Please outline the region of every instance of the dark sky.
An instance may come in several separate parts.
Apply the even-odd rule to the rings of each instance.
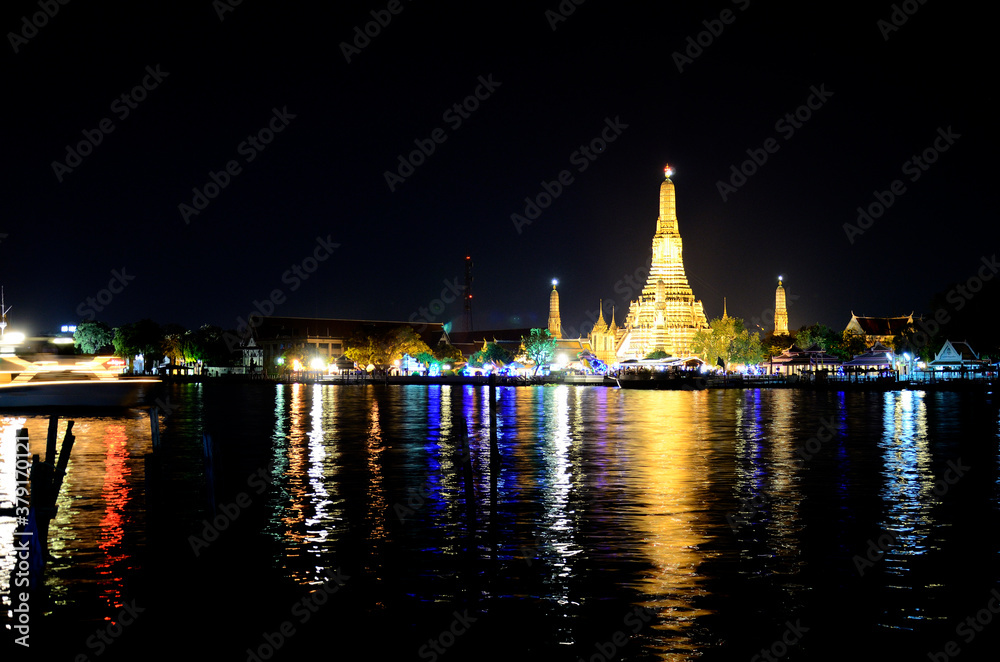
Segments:
[[[43,21],[38,2],[17,1],[3,4],[3,177],[0,260],[11,325],[33,335],[93,316],[112,325],[147,317],[194,327],[208,322],[230,328],[278,289],[275,315],[407,320],[464,281],[464,256],[473,256],[476,329],[545,324],[551,278],[559,278],[564,328],[586,331],[600,298],[616,306],[619,324],[635,291],[629,280],[647,269],[664,163],[672,164],[687,275],[710,318],[721,314],[724,295],[731,314],[758,321],[772,307],[776,277],[785,276],[792,328],[817,321],[843,329],[851,314],[886,315],[925,311],[932,294],[971,276],[996,249],[996,215],[986,151],[994,152],[994,57],[985,17],[942,3],[903,3],[915,13],[886,36],[877,23],[894,13],[891,2],[855,6],[746,2],[626,4],[588,0],[551,28],[558,2],[444,5],[430,2],[280,3],[246,0],[219,18],[219,2],[68,3]],[[538,218],[518,232],[511,218],[565,169],[573,178]],[[905,189],[852,244],[843,228],[895,181]],[[232,160],[239,169],[203,210],[185,220],[179,210]],[[777,151],[724,200],[718,186],[770,138]],[[438,130],[442,142],[391,191],[385,174]],[[352,42],[375,12],[392,20],[347,62],[341,43]],[[66,150],[96,132],[105,118],[110,131],[68,172]],[[590,162],[573,153],[600,136],[609,121],[620,133]],[[825,91],[798,127],[778,121],[809,101],[814,89]],[[262,150],[243,143],[273,121],[282,128]],[[929,147],[936,162],[921,171],[903,164]],[[429,320],[462,322],[458,300]],[[313,263],[318,238],[339,245],[327,259]],[[145,81],[149,87],[131,109],[120,98]],[[478,90],[467,118],[446,112]],[[700,35],[704,47],[679,68],[676,60]],[[289,270],[316,267],[304,281]]]

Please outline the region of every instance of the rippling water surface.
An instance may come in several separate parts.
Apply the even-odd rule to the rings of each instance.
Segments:
[[[47,593],[33,601],[34,645],[96,660],[153,649],[193,659],[291,659],[320,647],[334,655],[360,645],[372,659],[745,660],[764,651],[776,659],[924,659],[953,640],[967,660],[991,650],[994,623],[961,629],[962,620],[987,609],[1000,577],[998,530],[998,415],[989,395],[943,393],[819,393],[788,390],[642,391],[566,386],[497,389],[498,460],[490,461],[488,388],[467,386],[192,385],[170,387],[171,414],[162,418],[162,446],[154,460],[144,411],[111,418],[74,418],[77,440],[51,529]],[[28,427],[34,453],[44,453],[47,418],[33,417],[1,421],[0,506],[14,494],[9,449],[17,427]],[[14,521],[0,517],[0,595],[9,611]],[[126,605],[143,609],[134,623],[116,629]],[[213,440],[214,465],[207,469],[202,435]],[[94,638],[111,624],[116,637]]]

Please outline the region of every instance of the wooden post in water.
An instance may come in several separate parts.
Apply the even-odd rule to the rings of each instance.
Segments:
[[[48,524],[54,513],[48,504],[54,500],[51,495],[54,467],[49,463],[40,461],[39,455],[35,454],[32,458],[32,463],[29,477],[31,498],[29,509],[30,517],[34,520],[38,533],[37,543],[39,549],[42,553],[43,558],[47,557],[47,544]]]
[[[57,415],[51,415],[47,443],[46,461],[42,462],[37,454],[33,456],[30,474],[31,493],[30,516],[34,521],[38,532],[37,542],[44,559],[48,557],[47,542],[49,524],[56,514],[56,503],[63,479],[65,475],[75,438],[71,431],[75,421],[68,421],[65,435],[57,464],[55,454],[55,439],[57,431],[58,419]],[[17,435],[27,437],[27,429],[22,429]]]
[[[150,409],[150,415],[151,437],[152,447],[154,452],[158,451],[160,447],[159,411],[157,406],[152,406]]]
[[[53,487],[52,506],[55,507],[55,500],[58,496],[64,476],[65,476],[71,451],[75,441],[75,437],[71,432],[75,422],[71,420],[68,421],[59,457],[58,464],[55,471]]]
[[[144,478],[146,511],[147,517],[151,525],[150,529],[151,533],[157,531],[154,518],[158,517],[158,507],[161,497],[160,456],[159,458],[160,445],[159,408],[155,405],[149,408],[152,453],[144,454]]]
[[[56,450],[58,419],[58,415],[51,413],[49,420],[48,432],[46,448],[45,462],[55,467],[56,462]]]
[[[214,515],[216,509],[215,486],[214,442],[209,434],[205,433],[203,436],[203,444],[205,463],[205,470],[209,508],[209,512]]]

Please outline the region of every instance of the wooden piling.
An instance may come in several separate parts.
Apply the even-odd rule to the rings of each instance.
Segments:
[[[70,419],[67,424],[57,466],[54,474],[53,493],[53,498],[52,505],[55,506],[55,501],[61,488],[63,477],[65,476],[71,451],[75,441],[75,435],[71,434],[75,422]]]
[[[43,556],[47,556],[47,535],[49,522],[54,515],[54,505],[55,498],[52,494],[54,468],[52,464],[41,461],[39,455],[35,454],[32,458],[32,463],[29,477],[30,487],[30,499],[29,514],[34,520],[39,534],[37,540],[39,550],[43,552]]]
[[[154,452],[158,451],[160,448],[159,412],[158,407],[154,406],[150,408],[150,423],[152,448]]]
[[[67,426],[58,461],[56,461],[55,444],[58,422],[58,417],[53,414],[50,418],[47,442],[46,461],[42,462],[37,454],[33,456],[29,479],[31,488],[30,516],[38,530],[37,543],[44,559],[49,557],[47,541],[49,524],[57,512],[56,502],[67,468],[75,437],[71,432],[75,421],[68,421]],[[18,436],[27,437],[26,428],[18,431]]]
[[[56,449],[58,425],[58,414],[51,414],[49,420],[48,433],[46,447],[45,462],[55,467],[56,462]]]
[[[215,474],[214,443],[210,435],[206,433],[203,436],[203,443],[208,504],[210,513],[215,513],[216,507],[216,485]]]

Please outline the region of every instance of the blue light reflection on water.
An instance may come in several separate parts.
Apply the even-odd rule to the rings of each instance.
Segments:
[[[367,473],[364,477],[369,553],[366,571],[379,576],[385,546],[412,543],[423,555],[426,584],[416,583],[411,594],[436,602],[454,601],[463,594],[455,563],[499,557],[515,564],[533,556],[532,572],[543,573],[537,596],[557,620],[552,635],[559,644],[582,643],[572,625],[588,600],[580,582],[591,570],[579,562],[597,557],[608,564],[622,552],[615,527],[625,524],[638,530],[650,572],[634,585],[646,592],[644,603],[660,610],[657,645],[679,652],[697,647],[684,629],[707,612],[693,605],[706,591],[694,577],[705,556],[696,549],[720,533],[686,504],[697,497],[705,476],[719,477],[717,468],[705,464],[713,452],[731,453],[735,472],[732,492],[748,523],[737,535],[742,572],[750,581],[769,576],[795,577],[803,568],[804,492],[813,481],[828,482],[843,532],[857,516],[849,500],[855,468],[847,438],[859,432],[848,423],[845,394],[837,394],[818,411],[803,404],[801,394],[787,391],[745,391],[737,401],[728,393],[641,394],[563,386],[540,389],[499,389],[498,436],[506,462],[496,478],[499,492],[497,519],[491,521],[488,387],[409,388],[401,403],[388,403],[371,393],[365,394]],[[878,444],[884,481],[880,496],[887,509],[880,525],[898,536],[884,559],[887,572],[901,577],[909,570],[907,555],[920,554],[927,527],[928,490],[933,484],[920,438],[925,431],[922,394],[892,393],[881,404],[881,433]],[[392,529],[383,527],[392,505],[385,497],[388,466],[382,455],[390,444],[408,457],[402,478],[409,486],[428,486],[430,494],[403,529],[406,538],[392,541]],[[334,395],[320,401],[313,395],[311,417],[290,415],[289,441],[330,444],[330,434],[345,422],[332,420],[323,430],[317,406],[336,408],[341,391],[327,387]],[[459,455],[462,438],[467,438],[475,471],[474,510],[481,515],[470,520]],[[837,432],[809,461],[807,469],[796,467],[797,451],[822,431],[827,419]],[[334,488],[336,472],[328,468],[321,484],[311,483],[312,502]],[[918,607],[893,609],[892,627],[922,614]],[[623,398],[655,400],[655,406],[634,408],[622,421]],[[494,550],[486,542],[490,521],[504,529]],[[807,588],[790,580],[783,590],[793,602]],[[858,547],[848,536],[837,536],[838,556]],[[289,544],[289,560],[307,552],[304,540]],[[479,586],[482,596],[508,595],[501,587]],[[509,511],[518,504],[538,512],[526,519]],[[590,494],[595,506],[580,510],[579,494]],[[617,418],[626,434],[609,426]],[[435,575],[456,581],[431,583]],[[286,463],[292,475],[303,468]],[[308,521],[322,524],[323,512]],[[393,425],[382,422],[391,410]]]
[[[988,544],[959,528],[971,494],[997,494],[997,416],[977,421],[957,414],[964,399],[911,392],[880,394],[814,394],[783,390],[648,392],[586,387],[498,388],[499,467],[490,464],[487,387],[347,387],[282,384],[247,392],[248,407],[271,414],[263,431],[230,416],[231,436],[242,439],[224,460],[260,449],[275,488],[259,498],[264,505],[258,536],[271,540],[269,563],[293,583],[306,587],[340,564],[352,569],[360,607],[379,611],[394,628],[421,620],[415,604],[470,605],[492,614],[503,603],[538,626],[538,641],[586,654],[628,603],[653,608],[656,618],[622,659],[683,659],[712,649],[751,654],[770,641],[770,627],[792,617],[814,618],[814,641],[836,641],[837,612],[819,606],[851,595],[853,626],[923,633],[927,621],[953,617],[952,604],[933,600],[943,581],[921,559],[939,566],[962,564],[969,541]],[[120,544],[101,550],[109,527],[81,528],[81,520],[57,522],[52,534],[102,558],[69,573],[57,568],[50,581],[65,601],[92,590],[97,597],[123,595],[119,573],[109,583],[79,581],[81,573],[97,574],[142,535],[142,518],[121,519]],[[71,465],[67,486],[111,484],[134,495],[141,470],[109,475],[107,429],[78,420],[80,454]],[[973,489],[985,474],[972,472],[943,498],[933,492],[946,459],[964,451],[956,446],[975,436],[987,443],[988,483],[978,492]],[[187,438],[197,444],[216,392],[180,395],[186,414],[167,428],[174,444]],[[862,552],[872,531],[892,531],[895,540],[873,569],[860,579],[850,556]],[[797,452],[820,430],[825,419],[838,431],[804,464]],[[459,449],[467,437],[473,469],[472,503],[468,503]],[[99,489],[72,496],[106,514],[107,500]],[[133,423],[123,429],[133,457],[142,455],[144,440]],[[206,513],[185,503],[179,520],[199,522]],[[725,517],[738,510],[750,521],[733,531]],[[409,502],[410,489],[427,486],[427,499]],[[398,504],[414,507],[406,522],[397,520]],[[984,584],[1000,579],[995,567],[981,576]],[[975,524],[983,525],[996,511],[995,501]],[[864,609],[886,602],[869,619]]]

